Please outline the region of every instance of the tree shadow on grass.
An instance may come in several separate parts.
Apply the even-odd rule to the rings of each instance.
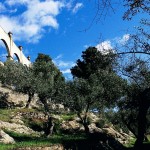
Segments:
[[[89,134],[87,139],[71,140],[64,140],[63,143],[64,148],[67,150],[71,149],[72,150],[85,150],[83,149],[88,150],[126,150],[127,148],[123,146],[123,145],[113,138],[104,133],[92,133],[90,134]]]

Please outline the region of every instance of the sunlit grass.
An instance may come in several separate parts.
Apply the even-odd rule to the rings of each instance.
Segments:
[[[21,108],[23,109],[0,109],[0,119],[1,121],[10,122],[10,119],[13,117],[11,116],[15,116],[18,112],[23,113],[30,112],[34,112],[37,110],[33,109]]]
[[[137,138],[132,138],[128,141],[130,142],[124,145],[127,147],[133,147],[135,143],[136,139]]]
[[[11,131],[4,131],[6,132],[12,137],[13,137],[16,142],[15,144],[0,144],[0,150],[8,150],[15,149],[23,147],[48,147],[55,144],[62,144],[65,140],[65,142],[67,141],[71,141],[82,140],[86,139],[84,134],[73,134],[69,135],[63,134],[56,135],[56,134],[52,136],[48,137],[43,136],[39,137],[38,137],[34,135],[19,134]]]
[[[69,121],[74,120],[74,118],[78,115],[74,114],[62,114],[61,117],[64,121]]]
[[[9,122],[11,118],[11,114],[15,113],[15,110],[11,109],[0,109],[0,120],[2,121]]]

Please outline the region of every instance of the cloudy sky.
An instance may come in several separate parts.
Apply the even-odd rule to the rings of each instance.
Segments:
[[[97,10],[97,6],[94,1],[82,0],[0,0],[0,26],[7,32],[11,31],[13,34],[13,38],[17,46],[18,45],[23,45],[23,51],[26,56],[30,55],[33,62],[39,53],[47,54],[51,56],[55,64],[57,65],[67,78],[70,78],[70,68],[75,65],[76,60],[80,57],[83,50],[90,46],[96,46],[100,51],[104,48],[108,49],[113,47],[117,43],[119,44],[127,41],[129,37],[129,30],[133,30],[131,29],[138,24],[138,16],[134,17],[131,21],[123,21],[122,16],[126,9],[123,7],[123,3],[113,3],[113,11],[111,8],[107,9],[102,7],[99,8],[103,11],[102,17],[96,17]],[[0,41],[0,60],[3,61],[5,60],[6,50],[3,43]]]

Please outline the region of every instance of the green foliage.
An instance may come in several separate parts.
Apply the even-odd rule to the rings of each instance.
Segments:
[[[36,83],[36,92],[37,92],[40,99],[43,103],[46,103],[46,100],[49,99],[54,102],[58,100],[60,97],[59,95],[61,94],[62,86],[60,86],[64,83],[64,79],[61,73],[54,64],[51,59],[48,55],[40,54],[39,54],[33,65],[33,68],[34,74],[38,81]]]
[[[40,132],[42,132],[44,129],[44,123],[47,121],[45,120],[30,118],[24,118],[23,121],[25,124],[27,126],[35,131]]]
[[[22,77],[24,70],[24,66],[22,64],[14,62],[15,61],[9,61],[5,62],[4,66],[0,66],[0,79],[3,84],[7,84],[9,85],[16,86],[21,80],[20,76],[21,77]]]
[[[90,75],[96,72],[100,69],[103,70],[107,70],[108,72],[112,71],[112,67],[115,59],[114,60],[115,56],[115,55],[111,53],[111,52],[106,55],[103,54],[94,47],[89,47],[89,48],[82,52],[82,58],[83,60],[78,59],[75,66],[71,68],[71,72],[74,78],[75,77],[87,79],[91,76]]]
[[[76,116],[76,114],[62,114],[61,116],[62,120],[66,121],[70,121],[74,120],[74,119]]]
[[[35,84],[37,81],[35,77],[34,76],[32,68],[28,68],[19,63],[12,61],[7,61],[4,66],[1,66],[0,69],[0,78],[1,82],[5,85],[9,85],[14,87],[14,90],[18,91],[16,92],[21,92],[27,94],[28,94],[29,98],[29,103],[32,99],[32,97],[33,97],[36,90],[36,88]]]
[[[82,52],[82,56],[83,60],[77,60],[77,64],[71,69],[71,72],[74,78],[74,80],[72,81],[68,81],[66,85],[66,91],[67,95],[66,104],[70,109],[76,112],[77,112],[78,116],[81,120],[81,122],[87,130],[88,132],[88,124],[89,124],[87,115],[88,111],[93,109],[94,108],[99,109],[99,108],[104,106],[106,107],[115,106],[117,101],[125,92],[125,88],[127,84],[126,81],[116,74],[114,70],[114,66],[116,65],[116,58],[114,54],[110,52],[110,53],[104,55],[94,47],[89,47],[86,51]]]
[[[103,119],[101,119],[95,123],[98,128],[103,128],[104,126],[104,125],[108,124],[108,120],[105,118]]]
[[[13,86],[16,91],[28,94],[28,102],[26,106],[27,107],[28,107],[35,93],[37,93],[41,101],[45,102],[48,99],[59,102],[63,92],[64,78],[61,72],[60,71],[54,64],[49,56],[44,54],[39,54],[37,58],[31,67],[28,68],[19,63],[12,61],[7,61],[4,66],[0,66],[0,80],[3,84]]]

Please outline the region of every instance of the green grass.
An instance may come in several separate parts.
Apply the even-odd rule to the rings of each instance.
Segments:
[[[136,138],[133,138],[128,141],[130,142],[124,145],[124,146],[128,148],[129,148],[133,147],[136,140]]]
[[[0,144],[0,150],[10,150],[14,148],[14,145],[8,144]]]
[[[10,150],[14,148],[15,149],[22,147],[43,147],[50,146],[56,144],[60,144],[67,141],[74,141],[81,140],[85,139],[85,135],[84,134],[76,135],[78,134],[72,135],[63,135],[65,134],[54,135],[48,138],[43,136],[39,137],[38,137],[34,135],[32,135],[20,134],[5,130],[5,132],[9,134],[9,135],[15,139],[16,143],[14,144],[0,144],[0,150]]]
[[[147,135],[148,140],[150,141],[150,135]]]
[[[0,150],[10,150],[14,148],[17,149],[17,148],[26,147],[44,147],[52,145],[51,142],[47,139],[42,139],[44,140],[38,139],[37,140],[33,140],[29,141],[18,142],[14,144],[0,144]]]
[[[3,121],[9,122],[11,118],[11,115],[14,110],[6,109],[0,109],[0,120]]]
[[[65,121],[69,121],[74,120],[74,118],[78,115],[74,114],[64,114],[60,116],[62,117],[61,118]]]
[[[1,121],[10,122],[11,117],[16,114],[18,113],[16,112],[24,113],[29,112],[33,112],[37,111],[34,109],[30,109],[24,108],[22,109],[0,109],[0,119]]]

